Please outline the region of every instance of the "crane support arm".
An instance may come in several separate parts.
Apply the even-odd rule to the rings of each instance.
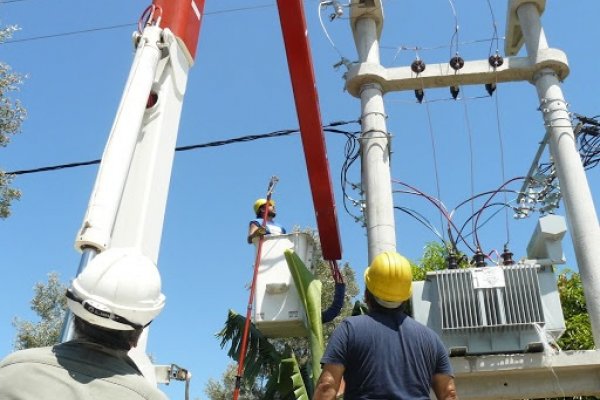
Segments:
[[[315,78],[307,33],[307,29],[302,0],[277,0],[282,31],[295,100],[307,168],[322,249],[324,258],[328,260],[341,260],[341,243],[327,155],[318,101]]]

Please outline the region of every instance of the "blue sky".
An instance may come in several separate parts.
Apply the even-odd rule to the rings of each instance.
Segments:
[[[275,194],[280,222],[288,227],[316,227],[299,134],[285,137],[177,153],[174,164],[159,263],[168,304],[151,329],[149,350],[159,363],[176,363],[193,371],[192,396],[204,398],[203,387],[209,377],[219,378],[229,360],[214,336],[224,322],[229,307],[244,312],[248,295],[243,285],[250,280],[254,251],[244,241],[254,199],[263,195],[271,175],[281,178]],[[21,133],[0,154],[0,168],[10,171],[100,158],[132,61],[131,34],[147,0],[89,2],[28,0],[0,3],[0,23],[20,25],[15,40],[127,24],[122,28],[0,45],[0,59],[28,77],[17,95],[30,113]],[[462,87],[463,101],[450,100],[448,89],[427,90],[428,107],[416,103],[412,93],[386,94],[388,129],[393,135],[392,177],[436,196],[436,185],[430,134],[435,137],[441,198],[450,209],[471,195],[468,136],[472,135],[475,193],[496,189],[503,182],[500,166],[499,130],[504,148],[506,179],[526,174],[544,132],[535,87],[525,82],[500,85],[496,99],[487,97],[483,86]],[[195,64],[190,73],[177,145],[189,145],[298,127],[275,1],[208,0]],[[97,168],[91,166],[20,176],[14,184],[24,192],[9,219],[0,222],[0,239],[5,277],[0,283],[4,306],[0,308],[0,355],[10,353],[14,336],[11,320],[16,316],[32,318],[29,306],[33,285],[55,270],[66,283],[74,276],[80,258],[73,245],[87,206]],[[572,70],[563,87],[571,111],[590,116],[599,114],[598,95],[600,87],[598,49],[600,3],[590,0],[549,2],[542,20],[550,46],[565,50]],[[399,47],[437,48],[418,53],[429,64],[448,61],[455,20],[448,0],[414,1],[386,0],[381,56],[384,66],[403,66],[411,63],[416,53]],[[317,0],[306,0],[305,8],[324,123],[355,120],[360,116],[360,102],[343,91],[343,69],[333,69],[341,54],[352,62],[357,58],[347,17],[329,22],[330,8],[323,11],[323,21],[336,48],[332,47],[319,23]],[[343,245],[343,257],[361,274],[367,261],[365,232],[343,209],[339,177],[344,158],[344,136],[327,134],[327,145]],[[460,53],[466,60],[487,59],[494,30],[487,1],[456,0]],[[424,245],[437,237],[406,214],[396,213],[398,251],[418,262]],[[480,238],[486,250],[502,250],[508,228],[502,212],[480,229]],[[509,220],[510,246],[516,258],[522,258],[537,216],[524,220]],[[426,216],[439,230],[439,213],[423,199],[396,194],[395,205],[413,208]],[[492,1],[500,37],[504,36],[506,1]],[[597,169],[587,173],[597,204],[600,188]],[[569,267],[576,267],[569,237],[564,242]],[[183,395],[183,387],[174,384],[165,389],[172,397]],[[357,183],[361,170],[358,161],[350,171],[350,180]],[[461,225],[471,212],[468,204],[456,219]]]

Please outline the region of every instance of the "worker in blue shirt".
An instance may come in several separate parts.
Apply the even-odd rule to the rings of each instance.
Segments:
[[[344,400],[369,399],[396,399],[429,400],[431,388],[439,400],[453,400],[457,398],[453,374],[447,351],[436,333],[405,314],[401,306],[412,294],[412,276],[410,262],[396,252],[384,252],[375,257],[372,263],[365,271],[365,300],[369,310],[368,314],[346,318],[333,332],[321,361],[323,367],[315,392],[314,400],[333,400],[338,394],[342,380],[346,383],[343,394]]]
[[[274,219],[276,215],[275,201],[270,199],[267,203],[267,199],[261,198],[255,201],[253,208],[256,218],[251,221],[250,220],[248,232],[247,241],[250,245],[255,237],[266,235],[272,235],[285,234],[286,230],[275,222]],[[263,228],[263,219],[265,216],[265,208],[268,206],[266,223]]]

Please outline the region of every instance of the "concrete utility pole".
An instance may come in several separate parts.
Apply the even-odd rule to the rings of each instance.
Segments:
[[[577,262],[581,276],[596,349],[600,344],[600,227],[585,173],[576,144],[576,140],[565,101],[556,72],[550,68],[543,68],[534,75],[533,83],[536,87],[540,101],[540,105],[548,135],[548,145],[553,158],[567,215]],[[540,20],[540,11],[534,2],[523,2],[516,10],[529,58],[533,62],[549,48]]]
[[[369,264],[380,252],[391,251],[396,251],[396,244],[394,212],[391,186],[390,163],[390,146],[391,138],[388,133],[386,125],[386,117],[383,99],[383,91],[381,85],[374,80],[365,79],[360,85],[361,113],[361,140],[362,188],[366,202],[364,210],[364,214],[366,221],[368,244],[368,258]],[[351,7],[351,22],[356,46],[360,62],[376,66],[380,66],[379,49],[379,39],[383,23],[383,13],[363,13],[367,8]],[[380,0],[375,0],[374,4],[379,5],[378,10],[382,10]]]
[[[389,139],[386,127],[382,93],[467,85],[524,81],[532,82],[537,90],[545,123],[547,142],[554,161],[564,201],[579,270],[581,274],[596,347],[600,344],[600,228],[582,163],[576,147],[576,142],[567,107],[560,85],[569,73],[567,58],[561,50],[549,48],[540,21],[540,15],[545,9],[546,0],[509,0],[506,39],[506,56],[466,62],[455,70],[448,63],[428,64],[424,69],[414,70],[409,66],[390,68],[381,67],[379,60],[378,42],[383,24],[382,0],[352,0],[350,19],[360,62],[352,66],[346,76],[346,88],[351,95],[360,99],[362,107],[362,176],[366,202],[366,216],[370,260],[380,252],[395,249],[395,234],[389,163]],[[600,350],[562,352],[556,354],[547,352],[499,355],[486,355],[452,358],[460,397],[464,399],[509,399],[569,396],[600,395]],[[515,56],[524,43],[527,49],[527,57]]]

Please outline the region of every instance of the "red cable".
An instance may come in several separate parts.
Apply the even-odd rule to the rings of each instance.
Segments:
[[[329,260],[330,270],[331,268],[331,274],[336,284],[343,283],[344,283],[344,279],[342,274],[338,267],[337,262],[336,260]]]

